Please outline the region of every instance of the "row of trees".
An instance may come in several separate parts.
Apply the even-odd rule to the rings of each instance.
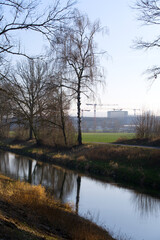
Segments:
[[[94,40],[96,34],[102,30],[99,21],[91,23],[86,15],[80,14],[78,10],[72,11],[73,1],[67,1],[65,6],[62,5],[60,0],[56,0],[54,5],[38,16],[35,12],[39,6],[38,1],[7,0],[5,1],[0,1],[1,8],[0,12],[1,16],[0,21],[0,59],[4,66],[0,70],[0,92],[0,114],[1,136],[8,134],[11,124],[16,125],[17,131],[19,128],[22,135],[29,139],[35,138],[38,143],[42,141],[48,144],[70,144],[73,139],[73,130],[68,115],[68,111],[72,100],[77,100],[78,138],[78,144],[82,145],[81,126],[81,100],[82,94],[88,97],[91,92],[94,93],[95,84],[103,82],[103,73],[99,63],[99,56],[104,53],[97,51],[97,47]],[[24,53],[17,45],[17,40],[12,32],[22,31],[24,29],[37,32],[44,35],[49,41],[50,45],[50,52],[44,57],[35,58]],[[19,61],[16,67],[9,67],[6,61],[8,54],[25,55],[28,59]],[[7,19],[4,13],[8,9],[12,15]]]

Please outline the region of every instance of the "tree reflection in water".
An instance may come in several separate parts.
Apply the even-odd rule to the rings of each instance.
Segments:
[[[81,178],[78,174],[77,181],[77,189],[76,202],[76,214],[78,214],[79,207],[80,193],[81,179]]]
[[[149,217],[151,214],[152,216],[154,215],[156,216],[160,214],[160,203],[159,199],[157,199],[147,195],[139,193],[133,193],[131,200],[133,205],[134,205],[135,211],[139,213],[141,217]]]
[[[73,193],[76,194],[75,199],[75,210],[78,215],[79,209],[80,193],[81,181],[81,177],[77,174],[67,170],[60,168],[56,167],[53,165],[46,164],[17,155],[10,153],[1,151],[0,154],[0,173],[4,174],[17,180],[20,179],[36,185],[40,184],[44,186],[56,199],[60,199],[62,202],[66,202]],[[156,215],[160,213],[160,203],[159,199],[154,198],[144,194],[136,193],[132,193],[131,201],[134,206],[135,211],[136,211],[143,217],[147,217],[150,215]]]
[[[0,171],[4,174],[17,180],[19,179],[22,180],[29,182],[31,184],[37,185],[40,184],[46,187],[51,194],[53,194],[56,199],[60,199],[62,202],[66,202],[67,197],[70,195],[76,185],[77,174],[75,174],[69,171],[63,170],[65,169],[58,168],[52,165],[46,164],[17,155],[11,153],[5,152],[1,151],[3,152],[0,152]]]
[[[66,176],[67,174],[65,170],[64,175],[62,182],[62,186],[61,186],[59,199],[62,201],[63,197],[64,183],[65,185]]]

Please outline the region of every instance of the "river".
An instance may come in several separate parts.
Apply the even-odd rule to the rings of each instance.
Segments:
[[[78,214],[95,222],[99,225],[103,226],[110,232],[112,236],[118,238],[118,236],[128,240],[160,240],[160,199],[152,197],[148,195],[139,193],[133,190],[123,188],[115,184],[101,182],[86,176],[82,176],[75,172],[71,171],[52,165],[39,162],[26,157],[19,156],[12,153],[0,151],[0,173],[15,179],[23,180],[35,185],[40,184],[46,187],[56,199],[59,199],[63,202],[71,202],[75,210]]]

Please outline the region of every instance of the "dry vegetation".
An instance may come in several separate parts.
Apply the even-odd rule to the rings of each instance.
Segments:
[[[153,190],[157,192],[153,193],[159,196],[159,195],[160,185],[160,177],[159,173],[160,167],[160,149],[148,149],[141,147],[124,146],[110,145],[84,145],[77,147],[56,149],[58,148],[49,148],[42,146],[41,147],[37,146],[31,142],[22,143],[23,148],[20,148],[16,145],[12,143],[7,144],[1,142],[0,147],[2,149],[16,153],[34,158],[40,161],[52,163],[60,166],[69,168],[74,170],[78,170],[84,173],[90,174],[92,176],[106,180],[110,180],[127,185],[127,186],[139,188],[150,192]]]
[[[106,176],[110,177],[116,181],[132,186],[137,187],[141,189],[146,189],[150,191],[154,190],[160,190],[160,177],[159,173],[160,167],[160,149],[146,149],[141,147],[113,146],[108,146],[102,145],[104,146],[96,146],[85,154],[85,156],[88,160],[92,169],[96,172],[96,168],[99,175]],[[157,191],[155,195],[159,196],[159,192]]]
[[[79,240],[83,239],[90,240],[98,240],[102,239],[110,240],[112,239],[105,230],[98,227],[94,224],[77,216],[78,215],[74,214],[71,206],[67,204],[63,205],[60,202],[56,201],[50,196],[46,193],[45,189],[41,186],[32,186],[26,183],[13,181],[5,177],[0,176],[0,199],[1,197],[0,206],[0,236],[4,239],[39,239],[44,239],[48,240],[55,239],[74,239]]]
[[[138,167],[143,167],[147,168],[154,167],[160,167],[160,151],[159,149],[155,150],[135,147],[119,146],[106,146],[102,145],[104,146],[99,146],[94,148],[86,153],[86,157],[92,161],[97,161],[105,163],[109,163],[110,161],[114,161],[120,164],[133,166]]]

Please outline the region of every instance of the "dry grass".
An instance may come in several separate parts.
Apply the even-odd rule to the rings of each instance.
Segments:
[[[10,145],[10,148],[13,149],[23,149],[24,147],[25,146],[18,144],[14,144],[16,145]]]
[[[54,232],[61,232],[59,233],[67,238],[65,239],[86,240],[109,240],[113,239],[108,235],[108,233],[94,224],[77,216],[77,215],[73,213],[72,207],[68,204],[62,204],[59,202],[54,200],[50,195],[49,197],[45,190],[42,186],[32,186],[29,184],[23,182],[19,182],[11,181],[10,179],[0,177],[0,198],[5,202],[6,202],[17,209],[23,209],[27,215],[27,218],[24,220],[30,223],[36,223],[36,228],[38,222],[41,224],[46,224],[48,229],[54,229]]]
[[[43,150],[45,149],[39,148],[33,148],[32,151],[32,153],[36,153],[41,155],[42,154],[46,153],[47,152]]]
[[[131,186],[133,185],[139,187],[148,189],[150,191],[155,190],[159,191],[160,187],[160,173],[159,175],[160,167],[160,149],[147,149],[138,147],[116,146],[108,146],[102,145],[104,146],[96,146],[85,154],[86,157],[89,163],[89,168],[97,173],[102,176],[108,176],[114,179],[115,181],[130,185]]]
[[[52,154],[52,158],[53,157],[57,159],[69,159],[70,157],[69,156],[65,154],[58,153],[56,154]]]
[[[27,224],[22,222],[17,219],[10,217],[6,216],[0,212],[0,218],[1,228],[0,235],[0,239],[4,239],[15,240],[13,239],[20,240],[39,240],[43,239],[48,240],[62,240],[62,238],[60,238],[55,235],[55,236],[53,235],[51,236],[44,232],[40,230],[35,229],[35,228],[30,226]],[[3,227],[2,225],[3,223]]]
[[[160,167],[160,150],[147,149],[135,147],[111,146],[99,146],[92,149],[86,153],[86,158],[91,160],[92,161],[98,161],[104,163],[108,163],[112,161],[122,164],[134,166],[149,168],[152,167],[156,167],[154,168]]]
[[[87,160],[85,156],[83,155],[78,157],[77,156],[77,161],[84,162],[88,161]]]

